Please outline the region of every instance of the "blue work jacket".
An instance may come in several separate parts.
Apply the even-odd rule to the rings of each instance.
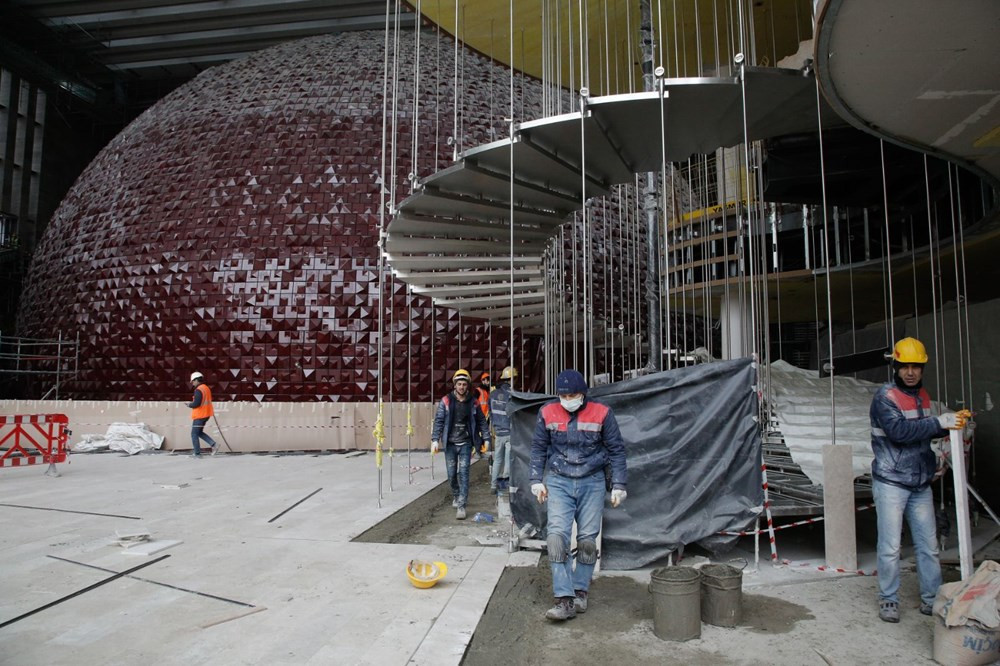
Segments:
[[[878,390],[873,399],[870,410],[871,432],[871,444],[874,455],[872,466],[872,477],[880,481],[912,490],[919,490],[929,486],[936,472],[936,457],[930,446],[930,440],[948,435],[948,430],[942,429],[937,418],[931,414],[931,404],[929,395],[925,389],[902,389],[894,383],[887,383]]]
[[[626,489],[627,481],[626,453],[619,427],[611,409],[602,403],[586,400],[579,410],[571,413],[564,409],[559,401],[555,400],[542,406],[539,412],[531,448],[531,484],[542,482],[547,467],[553,473],[572,478],[583,478],[601,470],[610,462],[612,488]]]

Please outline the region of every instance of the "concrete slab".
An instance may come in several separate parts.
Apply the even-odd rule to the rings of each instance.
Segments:
[[[146,531],[178,541],[165,560],[0,629],[2,662],[14,664],[147,663],[169,664],[214,663],[322,664],[337,663],[404,664],[419,654],[422,663],[458,664],[507,559],[506,549],[470,547],[450,550],[423,545],[354,543],[349,540],[437,485],[427,470],[414,472],[414,483],[407,483],[406,457],[398,457],[393,491],[384,483],[381,501],[378,496],[377,472],[371,456],[219,456],[201,459],[160,453],[123,457],[95,454],[73,454],[58,480],[43,476],[40,469],[4,469],[0,475],[0,503],[32,508],[0,507],[0,556],[5,566],[0,582],[0,623],[111,576],[83,564],[120,572],[138,563],[112,542],[116,531]],[[450,569],[447,578],[430,591],[412,588],[405,575],[406,562],[414,558],[446,561]],[[428,454],[413,454],[415,463],[429,467]],[[319,487],[322,491],[268,522]],[[164,488],[163,479],[184,488]]]

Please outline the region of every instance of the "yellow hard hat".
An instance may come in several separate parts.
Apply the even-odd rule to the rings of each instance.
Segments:
[[[907,337],[898,341],[894,347],[893,360],[902,364],[926,364],[928,361],[927,353],[924,345],[917,339],[911,337]]]
[[[515,378],[519,375],[517,369],[512,366],[506,366],[502,371],[500,378],[503,379],[508,379]]]
[[[425,589],[432,587],[447,574],[448,568],[444,562],[437,561],[433,562],[428,562],[420,560],[412,560],[407,565],[406,572],[411,584],[418,588]]]
[[[458,381],[459,379],[463,379],[471,383],[471,376],[469,372],[465,369],[458,369],[454,374],[452,380],[454,382]]]

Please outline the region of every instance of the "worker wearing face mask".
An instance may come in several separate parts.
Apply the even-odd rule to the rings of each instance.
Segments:
[[[565,370],[557,376],[556,389],[559,399],[545,404],[539,412],[531,448],[531,491],[540,503],[547,503],[547,548],[552,574],[555,603],[545,614],[547,619],[560,621],[570,619],[587,610],[589,588],[598,555],[596,540],[601,528],[606,489],[604,468],[611,463],[611,506],[618,507],[626,498],[627,471],[625,448],[615,416],[607,405],[587,399],[588,386],[583,376],[575,370]],[[577,549],[575,558],[571,555],[570,542],[574,520],[577,526]]]

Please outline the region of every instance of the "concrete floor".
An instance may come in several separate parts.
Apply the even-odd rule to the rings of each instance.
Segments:
[[[60,468],[61,478],[43,477],[43,467],[0,469],[0,624],[163,554],[170,557],[1,628],[0,664],[62,664],[459,664],[505,566],[534,564],[538,557],[524,552],[509,556],[504,547],[363,543],[350,540],[435,487],[445,478],[440,456],[435,480],[431,480],[428,454],[413,454],[414,479],[408,484],[406,454],[395,457],[393,492],[385,468],[381,508],[373,455],[224,456],[202,459],[159,453],[126,457],[115,454],[76,454]],[[772,567],[765,559],[755,573],[752,562],[744,578],[745,593],[774,599],[754,602],[764,615],[779,602],[796,604],[777,633],[758,617],[746,628],[727,630],[706,626],[702,640],[671,645],[652,638],[650,617],[620,635],[655,664],[670,655],[696,663],[848,663],[861,646],[870,663],[930,663],[932,620],[916,613],[915,574],[904,570],[903,623],[887,626],[875,618],[875,578],[830,574],[816,570],[823,556],[814,539],[792,536],[793,529],[779,536],[779,552],[802,566]],[[180,540],[180,544],[149,556],[127,554],[112,542],[116,532],[146,528],[156,540]],[[449,576],[432,590],[417,590],[408,583],[404,566],[413,558],[446,561]],[[589,614],[556,631],[577,643],[587,640]],[[15,507],[11,504],[121,516],[94,515]],[[625,574],[645,588],[649,570]],[[874,555],[861,553],[861,568],[874,569]],[[523,622],[537,623],[544,608],[533,608]],[[276,516],[320,488],[313,496],[272,521]],[[488,529],[468,520],[465,529]]]

